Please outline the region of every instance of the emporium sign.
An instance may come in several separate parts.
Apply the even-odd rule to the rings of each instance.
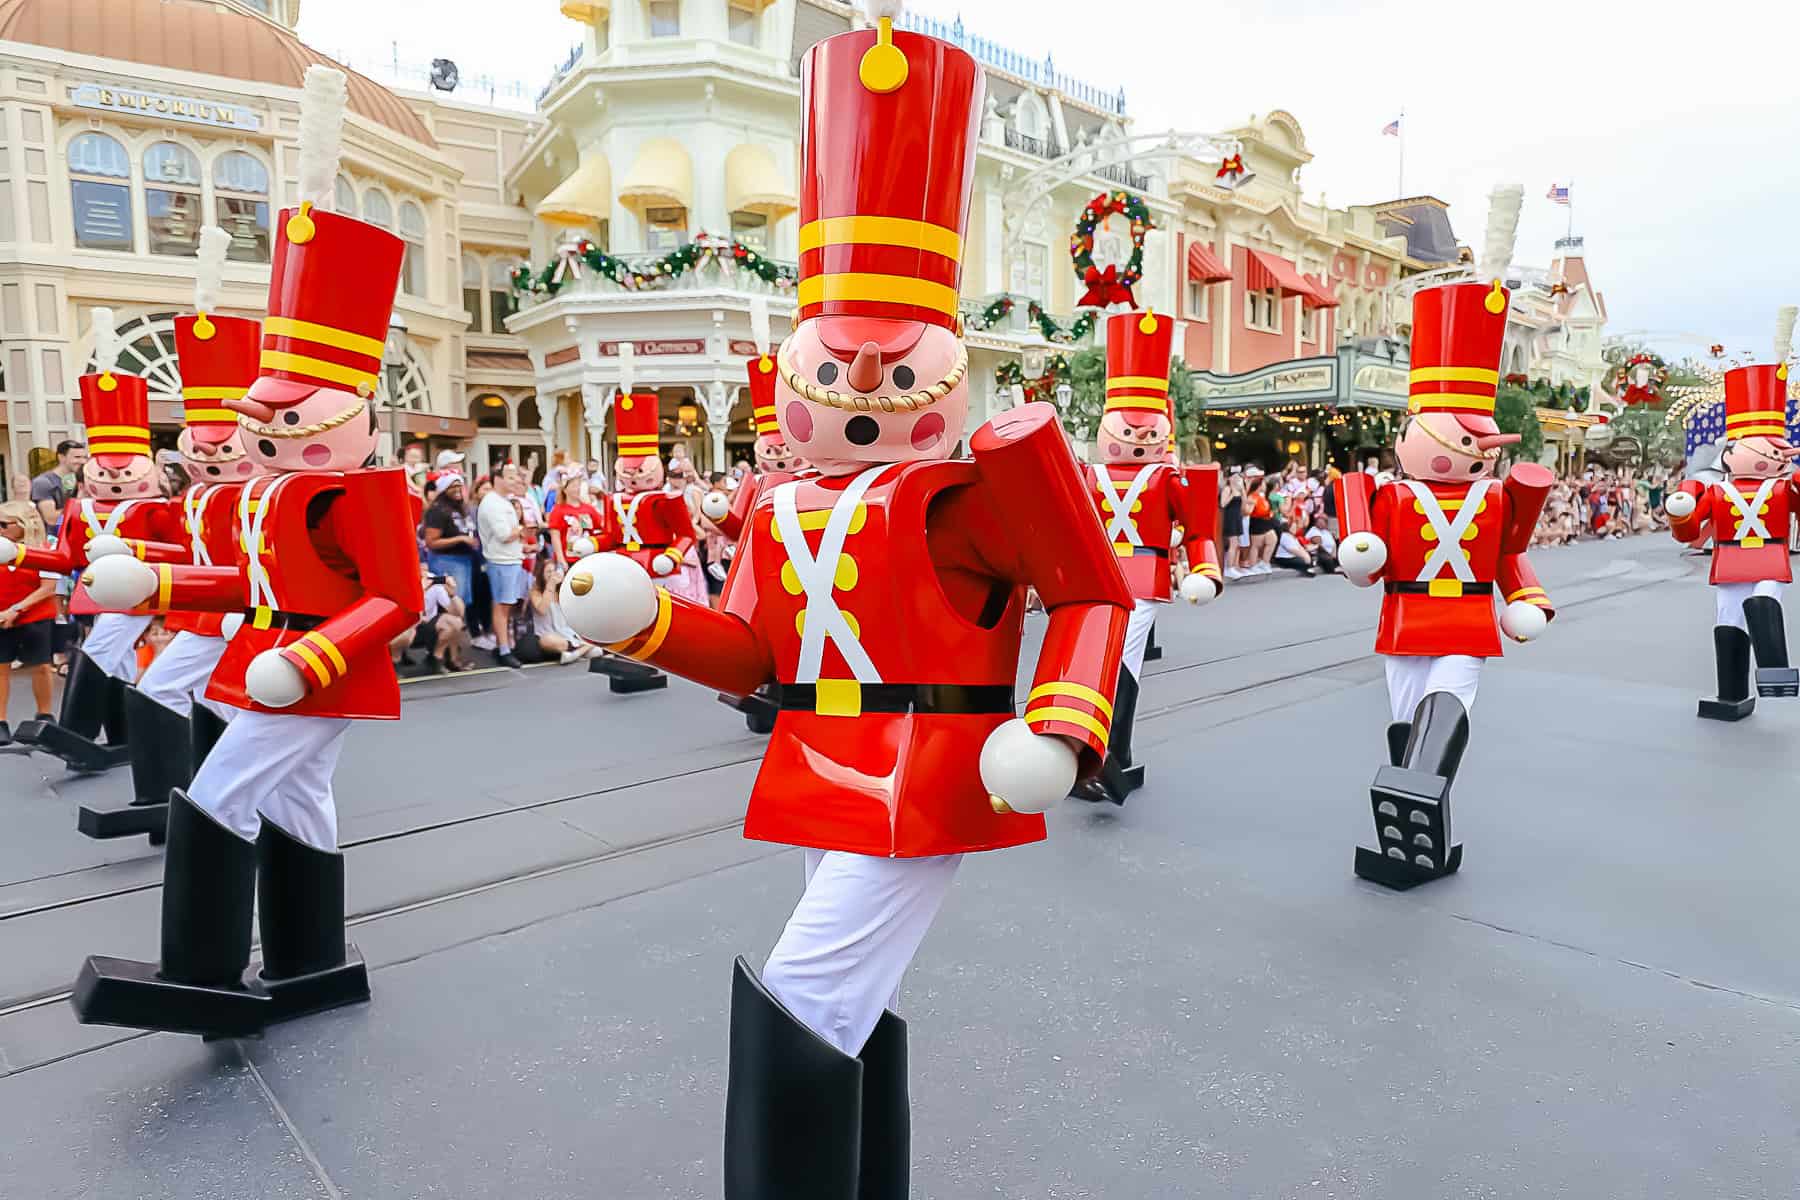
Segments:
[[[1232,378],[1216,381],[1197,374],[1192,381],[1195,395],[1210,406],[1215,401],[1226,399],[1246,399],[1282,396],[1288,394],[1330,392],[1335,383],[1333,363],[1322,363],[1317,365],[1255,373],[1247,377]]]
[[[260,131],[262,123],[257,113],[242,105],[91,83],[76,86],[71,93],[71,103],[78,107],[103,111],[161,118],[169,120],[248,132]]]

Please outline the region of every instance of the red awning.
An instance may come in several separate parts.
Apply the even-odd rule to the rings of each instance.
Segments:
[[[1190,282],[1206,284],[1226,281],[1231,278],[1231,271],[1204,242],[1192,241],[1188,245],[1187,262],[1187,277]]]
[[[1249,290],[1256,291],[1276,288],[1284,298],[1296,295],[1316,299],[1316,295],[1304,277],[1300,275],[1293,265],[1272,254],[1248,248],[1248,265],[1246,285]]]
[[[1302,276],[1303,281],[1307,284],[1312,295],[1310,299],[1303,298],[1303,307],[1312,308],[1332,308],[1340,306],[1328,282],[1308,276]]]

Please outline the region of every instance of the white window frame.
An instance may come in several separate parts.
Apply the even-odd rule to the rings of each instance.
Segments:
[[[1252,331],[1279,334],[1282,330],[1282,309],[1285,303],[1277,286],[1263,289],[1245,291],[1245,327]],[[1259,320],[1257,314],[1259,304],[1267,307],[1269,315],[1267,323]]]
[[[61,157],[69,189],[72,244],[76,250],[94,253],[133,254],[137,253],[136,214],[142,203],[137,180],[138,160],[129,141],[111,129],[85,129],[78,132],[63,145]],[[124,193],[125,246],[86,246],[80,240],[79,207],[75,201],[75,187],[81,184],[122,188]],[[125,173],[120,174],[78,166],[70,157],[76,143],[90,135],[111,142],[118,150]]]
[[[1210,293],[1212,284],[1190,279],[1186,285],[1187,292],[1184,319],[1191,321],[1203,323],[1210,321]]]
[[[727,7],[728,39],[735,44],[755,48],[759,43],[761,7],[752,0],[729,0]],[[739,37],[740,31],[747,31],[748,37]]]
[[[651,38],[681,37],[680,0],[647,0],[645,7],[645,30]],[[662,32],[658,32],[658,9],[673,10],[674,23],[672,27],[665,27]]]
[[[228,147],[214,155],[204,172],[211,181],[213,223],[232,232],[225,218],[225,203],[230,200],[249,201],[257,205],[263,249],[260,254],[239,253],[239,240],[234,236],[228,255],[231,261],[266,263],[270,261],[274,241],[273,230],[274,206],[271,191],[273,174],[268,163],[260,156],[240,147]],[[221,184],[218,173],[223,164],[234,155],[239,155],[253,163],[263,172],[262,191],[244,190]]]
[[[200,228],[206,223],[205,190],[209,171],[194,148],[173,137],[159,136],[148,141],[136,155],[143,180],[143,204],[147,254],[164,257],[191,257],[197,252]],[[194,225],[190,241],[159,249],[151,224],[153,220],[150,197],[152,192],[187,198],[191,203],[191,215]],[[191,179],[172,180],[161,177],[152,180],[148,161],[153,153],[165,146],[172,148],[185,166],[191,169]]]

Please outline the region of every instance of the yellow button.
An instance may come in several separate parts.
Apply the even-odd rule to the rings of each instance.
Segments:
[[[861,636],[860,625],[854,615],[846,611],[842,611],[842,615],[851,632],[853,638],[860,642]],[[806,620],[806,610],[802,609],[796,613],[795,626],[797,634],[804,636]]]
[[[1428,589],[1428,594],[1433,597],[1447,598],[1457,598],[1463,596],[1463,584],[1459,579],[1434,579],[1429,582]]]
[[[821,680],[816,683],[816,696],[815,711],[819,716],[854,717],[861,715],[861,684],[855,680]]]
[[[1429,542],[1434,542],[1438,540],[1439,536],[1438,531],[1434,528],[1430,526],[1426,526],[1421,529],[1420,534],[1422,540]]]
[[[793,563],[789,561],[783,564],[780,573],[781,582],[785,590],[791,595],[800,595],[804,589]]]
[[[1473,541],[1479,536],[1479,526],[1472,524],[1464,530],[1461,536],[1463,541]]]
[[[859,580],[859,571],[855,559],[847,554],[842,554],[839,559],[834,579],[835,588],[842,591],[849,591],[855,588]]]

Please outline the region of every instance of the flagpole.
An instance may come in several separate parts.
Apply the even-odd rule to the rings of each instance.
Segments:
[[[1568,211],[1565,239],[1572,238],[1573,206],[1573,181],[1572,177],[1568,186],[1566,207]]]
[[[1397,176],[1396,199],[1405,198],[1404,179],[1404,174],[1406,127],[1404,121],[1404,108],[1402,107],[1398,120],[1399,130],[1398,171]]]

